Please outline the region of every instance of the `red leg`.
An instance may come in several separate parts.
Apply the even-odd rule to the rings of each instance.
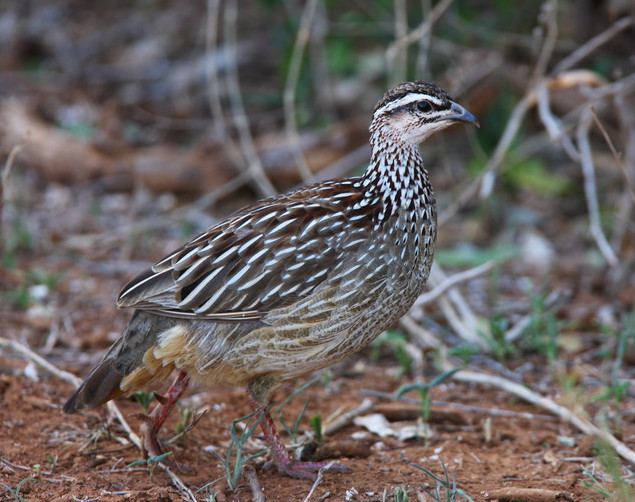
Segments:
[[[330,462],[305,462],[294,460],[287,450],[269,413],[265,407],[257,401],[248,393],[249,402],[253,409],[263,415],[260,425],[266,440],[270,445],[274,463],[280,471],[292,477],[299,478],[316,479],[315,472],[327,466]],[[350,469],[346,466],[341,464],[332,464],[328,469],[341,472]]]
[[[179,372],[175,380],[166,393],[162,400],[145,419],[140,428],[142,439],[142,448],[146,456],[150,458],[161,455],[162,449],[157,437],[158,432],[176,403],[188,386],[190,379],[188,375],[184,372]]]

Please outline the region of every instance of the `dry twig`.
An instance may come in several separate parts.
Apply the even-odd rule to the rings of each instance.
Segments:
[[[331,435],[350,424],[354,418],[370,410],[375,405],[372,399],[364,399],[358,407],[348,412],[342,414],[325,426],[323,430],[323,435],[326,436]]]
[[[583,59],[591,54],[600,47],[608,42],[624,30],[633,25],[635,20],[631,17],[625,17],[617,21],[607,29],[589,40],[560,61],[554,68],[550,75],[554,76],[572,68]]]
[[[181,478],[174,473],[168,466],[161,462],[158,464],[160,468],[164,470],[168,474],[172,481],[174,485],[184,498],[182,499],[191,502],[198,502],[195,496],[192,491],[188,488]]]
[[[589,211],[590,229],[591,233],[595,240],[601,253],[609,265],[616,266],[619,262],[617,257],[606,237],[602,229],[599,212],[599,206],[597,194],[597,187],[595,181],[595,171],[589,139],[589,133],[592,120],[592,110],[589,106],[583,113],[576,132],[577,143],[580,156],[580,163],[584,178],[584,187],[587,205]]]
[[[451,288],[461,283],[466,282],[484,274],[492,269],[496,265],[495,261],[491,260],[475,267],[445,277],[439,282],[429,291],[421,295],[415,302],[415,306],[420,306],[432,302]]]
[[[238,75],[237,48],[237,25],[238,9],[237,0],[231,0],[226,3],[224,17],[225,36],[230,56],[230,61],[227,78],[227,86],[229,93],[230,101],[234,115],[234,120],[239,136],[240,145],[256,188],[260,196],[266,197],[277,193],[275,188],[267,177],[255,147],[243,103]]]

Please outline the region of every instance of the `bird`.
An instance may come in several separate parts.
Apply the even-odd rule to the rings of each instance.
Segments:
[[[134,310],[128,326],[63,407],[67,414],[96,407],[112,399],[142,390],[155,391],[175,373],[174,382],[141,426],[144,451],[149,457],[161,454],[158,431],[190,381],[198,386],[223,385],[246,386],[248,402],[258,416],[274,464],[287,476],[310,479],[327,463],[298,461],[288,452],[268,411],[275,391],[283,384],[338,363],[365,347],[407,312],[424,288],[432,263],[437,231],[435,198],[420,146],[429,136],[457,122],[479,126],[478,120],[434,82],[412,81],[393,86],[375,105],[370,126],[371,159],[362,176],[335,179],[303,187],[256,202],[212,226],[129,281],[118,296],[117,307]],[[348,470],[343,464],[328,464],[333,471]]]

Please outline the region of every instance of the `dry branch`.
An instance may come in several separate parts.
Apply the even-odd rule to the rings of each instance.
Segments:
[[[286,133],[293,150],[295,161],[303,181],[306,182],[313,176],[304,157],[300,145],[300,139],[297,127],[295,102],[296,96],[296,89],[299,78],[304,53],[309,39],[314,16],[319,2],[318,0],[309,0],[306,4],[304,8],[293,49],[283,96],[283,100],[285,121],[285,127]]]
[[[452,375],[452,379],[470,383],[490,385],[494,386],[553,413],[564,421],[570,423],[586,435],[599,438],[610,444],[620,456],[635,465],[635,452],[608,432],[596,426],[567,408],[546,397],[544,397],[522,385],[511,381],[502,377],[468,370],[463,370]],[[449,367],[445,369],[453,369]]]
[[[196,193],[213,190],[227,182],[232,175],[224,168],[225,162],[221,151],[211,151],[207,146],[182,151],[161,146],[152,146],[144,148],[128,148],[99,146],[71,135],[44,121],[28,110],[24,103],[14,100],[6,100],[0,107],[0,134],[3,150],[9,151],[16,145],[24,145],[19,155],[20,159],[39,171],[45,179],[61,182],[83,182],[100,178],[110,188],[130,191],[136,182],[154,191],[187,192]]]

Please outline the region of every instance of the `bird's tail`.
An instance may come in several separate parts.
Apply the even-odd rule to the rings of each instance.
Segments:
[[[98,365],[93,369],[88,376],[65,404],[63,408],[66,413],[73,413],[83,409],[91,409],[126,393],[121,387],[122,381],[136,370],[144,367],[144,356],[149,349],[154,346],[157,340],[157,335],[174,324],[174,320],[137,310],[122,335],[114,344]]]
[[[69,413],[73,413],[83,409],[89,409],[94,408],[122,394],[120,389],[120,385],[124,375],[117,367],[115,359],[109,358],[104,358],[91,372],[69,399],[68,399],[63,408],[64,412]]]

